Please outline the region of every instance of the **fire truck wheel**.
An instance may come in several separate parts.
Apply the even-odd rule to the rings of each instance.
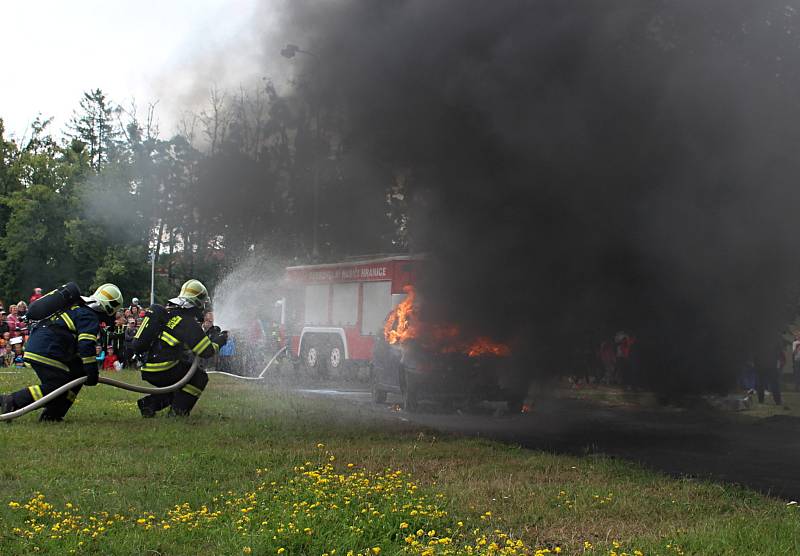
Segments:
[[[321,346],[317,342],[312,339],[309,339],[303,349],[302,360],[304,365],[309,372],[316,373],[320,372],[323,366]]]
[[[341,341],[336,339],[331,342],[329,351],[325,360],[327,369],[330,373],[335,373],[339,372],[344,368],[345,364],[344,348]]]

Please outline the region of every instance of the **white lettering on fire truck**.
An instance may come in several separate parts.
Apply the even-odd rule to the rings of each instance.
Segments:
[[[330,270],[321,270],[308,272],[308,280],[312,281],[325,282],[347,280],[364,280],[380,278],[385,278],[387,275],[387,266],[381,266],[377,267],[359,267]]]

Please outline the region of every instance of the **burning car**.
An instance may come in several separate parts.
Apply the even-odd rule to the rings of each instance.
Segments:
[[[520,412],[527,390],[527,384],[514,374],[510,348],[487,337],[467,338],[457,326],[424,322],[420,317],[414,289],[408,285],[406,298],[390,312],[385,324],[382,337],[377,340],[374,348],[372,374],[372,396],[376,403],[384,402],[389,392],[401,395],[405,410],[412,412],[417,411],[420,400],[449,404],[455,403],[475,403],[481,401],[506,401],[510,412]]]

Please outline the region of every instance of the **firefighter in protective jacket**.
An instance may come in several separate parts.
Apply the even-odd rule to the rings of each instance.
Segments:
[[[167,305],[163,324],[156,323],[154,319],[146,317],[139,329],[133,343],[134,352],[138,353],[142,351],[138,343],[154,332],[148,327],[161,326],[161,330],[146,350],[145,363],[141,369],[142,377],[146,382],[159,387],[168,386],[177,382],[187,374],[195,355],[210,359],[227,340],[227,332],[217,332],[211,338],[204,333],[201,324],[209,299],[207,289],[200,281],[192,279],[183,284],[178,297],[171,299]],[[204,370],[198,368],[188,383],[180,390],[173,393],[148,395],[137,401],[142,417],[154,417],[155,413],[170,406],[170,415],[188,416],[208,383],[208,376]]]
[[[96,358],[96,348],[101,319],[108,321],[123,304],[122,295],[118,287],[112,284],[103,284],[89,298],[77,296],[53,314],[48,315],[35,325],[25,346],[24,364],[35,371],[41,383],[2,397],[2,413],[7,413],[26,406],[79,377],[86,376],[86,386],[95,386],[98,381],[98,368]],[[40,417],[40,421],[62,421],[82,388],[78,384],[46,405]],[[64,290],[53,290],[31,305],[32,310],[37,303],[45,306],[54,302],[57,307],[61,301],[60,296]]]

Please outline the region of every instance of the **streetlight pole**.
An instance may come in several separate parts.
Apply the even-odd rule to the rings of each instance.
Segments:
[[[320,126],[319,99],[315,99],[313,108],[316,137],[314,141],[312,153],[313,157],[312,185],[313,191],[313,206],[312,251],[312,258],[316,261],[319,257],[319,244],[318,239],[319,217],[319,154]],[[307,55],[313,58],[318,66],[320,61],[320,57],[309,51],[303,50],[299,46],[292,44],[287,44],[280,52],[285,58],[290,59],[294,57],[298,53]],[[318,71],[318,67],[314,71]]]
[[[151,276],[150,299],[150,306],[154,305],[154,283],[155,269],[156,253],[154,248],[151,253]]]

